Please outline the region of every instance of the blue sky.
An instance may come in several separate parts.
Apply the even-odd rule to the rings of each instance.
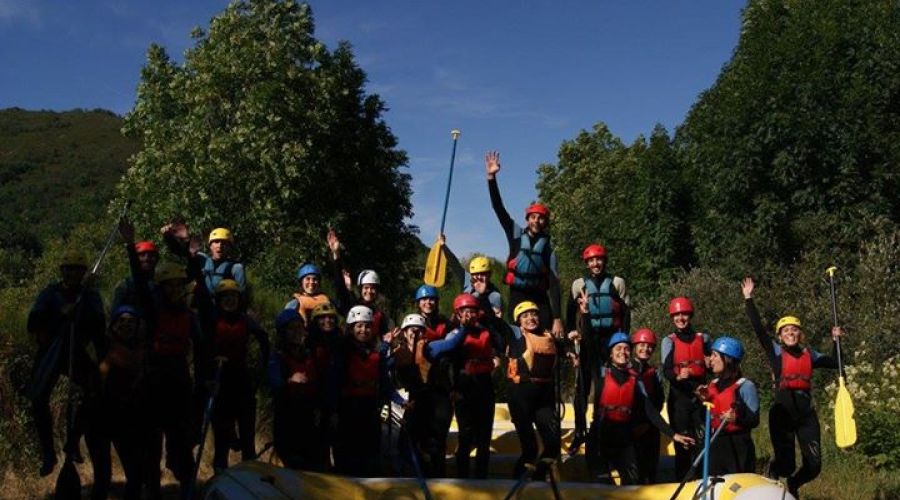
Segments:
[[[380,94],[390,109],[384,117],[409,155],[414,194],[415,224],[421,227],[421,237],[429,246],[438,231],[450,157],[452,127],[461,130],[446,230],[449,244],[460,256],[476,252],[505,257],[505,240],[488,201],[482,158],[487,149],[501,151],[503,167],[499,180],[507,207],[516,218],[535,197],[536,166],[555,160],[560,143],[601,121],[627,143],[659,123],[674,131],[700,92],[711,86],[737,44],[743,1],[720,0],[666,1],[456,1],[332,1],[312,1],[318,38],[333,48],[338,40],[348,40],[369,78],[368,91]],[[161,43],[177,61],[191,42],[189,34],[193,26],[203,26],[228,3],[220,1],[102,1],[0,0],[0,106],[39,109],[106,108],[123,115],[131,108],[146,48],[152,42]]]

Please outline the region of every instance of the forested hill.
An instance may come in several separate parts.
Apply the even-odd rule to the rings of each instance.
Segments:
[[[138,142],[121,134],[122,118],[106,110],[29,111],[18,108],[0,109],[0,228],[0,249],[38,253],[41,241],[48,237],[66,234],[78,223],[93,220],[104,212],[118,182],[126,168],[128,157],[138,149]]]

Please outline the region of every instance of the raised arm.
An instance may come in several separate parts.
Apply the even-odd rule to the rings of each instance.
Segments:
[[[750,277],[745,277],[741,283],[741,288],[743,296],[745,300],[745,309],[758,341],[769,359],[770,363],[774,363],[776,357],[775,346],[772,340],[768,335],[753,301],[753,292],[755,288],[754,280]]]
[[[485,165],[491,203],[493,209],[509,241],[514,238],[514,232],[515,224],[503,204],[496,178],[496,174],[501,170],[499,151],[489,151],[485,156]]]

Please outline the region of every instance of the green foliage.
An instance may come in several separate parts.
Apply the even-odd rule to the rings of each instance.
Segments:
[[[347,247],[346,257],[352,269],[372,268],[386,276],[406,276],[409,271],[402,263],[414,255],[414,228],[403,222],[411,215],[409,175],[400,170],[407,160],[381,116],[385,108],[378,96],[364,94],[365,74],[355,63],[349,44],[342,43],[332,52],[314,38],[310,7],[291,1],[235,1],[211,21],[208,32],[194,32],[195,46],[187,51],[184,65],[173,64],[163,48],[155,45],[149,49],[134,109],[127,116],[123,131],[144,143],[119,187],[119,198],[134,200],[134,220],[145,229],[157,227],[168,217],[183,214],[193,227],[208,229],[226,225],[234,231],[246,258],[251,260],[276,244],[295,248],[294,257],[280,264],[291,269],[305,260],[324,262],[327,228],[337,229]],[[402,280],[392,279],[389,293],[396,293]]]
[[[575,139],[561,144],[557,165],[540,165],[538,187],[541,199],[548,203],[555,214],[552,229],[561,262],[561,273],[566,278],[573,278],[585,273],[580,256],[581,250],[588,242],[599,242],[607,246],[610,252],[610,269],[616,274],[629,277],[630,286],[635,290],[654,292],[659,278],[670,275],[670,268],[689,263],[690,251],[684,244],[682,213],[676,165],[668,133],[660,126],[655,127],[649,141],[640,136],[631,146],[626,146],[601,123],[594,126],[593,132],[582,131]]]
[[[900,210],[896,170],[900,156],[900,73],[896,70],[900,54],[900,6],[894,2],[797,1],[761,0],[751,2],[744,11],[741,38],[733,57],[712,88],[702,94],[677,132],[678,151],[686,176],[694,182],[691,220],[696,252],[701,263],[734,267],[762,262],[788,264],[807,251],[830,248],[834,256],[851,255],[875,225],[896,224]]]

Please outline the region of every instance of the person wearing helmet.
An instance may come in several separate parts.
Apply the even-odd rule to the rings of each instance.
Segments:
[[[323,344],[328,350],[332,350],[335,344],[341,335],[339,323],[338,311],[330,301],[316,306],[310,313],[308,330],[311,338],[311,342],[318,344]]]
[[[336,427],[334,453],[335,470],[340,473],[358,477],[376,477],[379,473],[381,427],[380,422],[380,410],[389,399],[396,399],[397,395],[390,380],[387,347],[375,333],[373,329],[374,313],[369,307],[358,305],[349,309],[346,318],[346,333],[334,357],[333,370],[333,387],[337,388],[336,393],[328,395],[331,399],[330,405],[336,418]]]
[[[414,313],[406,316],[402,322],[397,345],[391,352],[395,377],[399,385],[408,391],[409,397],[403,419],[403,425],[410,438],[410,447],[403,441],[399,444],[401,455],[405,456],[412,452],[417,454],[417,458],[425,477],[446,477],[446,456],[447,438],[452,417],[452,404],[450,398],[450,379],[447,366],[440,363],[432,363],[425,357],[426,345],[430,342],[443,337],[429,337],[427,320],[423,314]]]
[[[433,363],[446,356],[453,356],[454,394],[456,418],[459,428],[456,462],[458,478],[470,477],[470,454],[473,446],[477,451],[473,478],[487,478],[490,454],[490,444],[493,425],[495,397],[491,374],[500,364],[503,341],[479,322],[479,302],[473,295],[463,293],[454,298],[454,309],[459,325],[442,339],[428,343],[425,350],[426,358]]]
[[[380,277],[376,271],[369,269],[362,270],[357,277],[356,285],[359,292],[358,297],[351,289],[350,273],[346,270],[341,257],[341,243],[335,231],[330,230],[327,235],[327,241],[333,261],[334,269],[334,284],[337,296],[335,301],[338,311],[346,315],[351,307],[358,305],[363,305],[373,311],[373,320],[372,327],[375,333],[379,338],[383,338],[394,329],[394,325],[389,315],[385,313],[379,305],[380,299]]]
[[[582,257],[587,269],[587,273],[572,283],[570,299],[567,306],[568,329],[571,337],[579,337],[579,365],[580,375],[577,379],[574,402],[575,420],[575,435],[570,452],[577,450],[585,437],[587,427],[586,414],[589,395],[597,380],[598,367],[609,357],[606,348],[609,338],[614,332],[630,330],[630,299],[628,295],[625,282],[622,278],[609,274],[607,270],[607,250],[601,245],[592,243],[583,250]],[[588,313],[583,317],[586,335],[582,337],[577,336],[580,303],[586,303]]]
[[[148,240],[126,245],[126,251],[129,257],[129,263],[132,259],[136,260],[135,270],[142,275],[152,290],[153,286],[153,277],[159,258],[159,251],[155,243]],[[130,274],[119,283],[114,292],[112,302],[112,309],[114,310],[123,305],[129,305],[135,307],[140,307],[138,299],[138,293],[133,279]]]
[[[695,444],[694,438],[676,432],[663,419],[648,397],[642,381],[631,370],[629,336],[623,332],[617,332],[609,338],[607,348],[609,355],[606,364],[601,368],[590,432],[587,439],[586,456],[589,472],[593,480],[609,477],[613,469],[617,470],[622,484],[636,484],[638,480],[637,456],[634,435],[635,428],[643,420],[638,420],[638,415],[682,446],[689,447]],[[587,307],[582,306],[585,315]],[[658,455],[655,449],[653,455]]]
[[[36,428],[42,456],[40,475],[45,476],[52,472],[57,462],[53,433],[53,424],[49,401],[54,388],[61,374],[69,375],[70,349],[72,356],[72,377],[70,382],[79,386],[86,394],[90,394],[96,389],[98,376],[97,367],[87,352],[87,344],[91,342],[99,356],[105,355],[107,344],[104,334],[105,318],[101,297],[96,291],[82,284],[89,264],[82,253],[74,249],[65,250],[59,267],[60,280],[44,288],[38,295],[29,312],[26,326],[28,333],[34,337],[37,347],[29,392],[32,414]],[[74,425],[82,421],[77,417],[68,428],[71,432],[66,438],[65,450],[81,461],[78,450],[83,428]],[[69,340],[73,332],[76,343],[72,346]]]
[[[556,393],[556,378],[561,356],[568,355],[574,360],[574,356],[561,341],[555,340],[548,331],[540,329],[539,308],[534,302],[526,301],[517,305],[514,310],[515,325],[510,325],[512,334],[506,348],[508,386],[507,395],[510,414],[520,442],[521,453],[513,470],[513,478],[520,478],[528,464],[536,465],[532,478],[545,481],[548,471],[547,460],[557,460],[560,453],[560,428],[556,413],[560,395]],[[535,430],[540,434],[543,450],[539,458]]]
[[[414,298],[418,314],[425,318],[426,322],[425,333],[427,340],[438,340],[444,337],[449,330],[450,323],[448,318],[439,312],[439,294],[438,289],[432,286],[423,284],[417,288]]]
[[[503,314],[503,302],[501,293],[491,281],[492,272],[490,259],[482,255],[476,255],[469,261],[468,266],[464,268],[457,257],[447,245],[445,236],[441,234],[440,238],[449,269],[463,287],[463,293],[468,293],[478,298],[483,312],[483,320],[491,324],[493,318],[501,319]]]
[[[149,335],[149,345],[144,373],[147,395],[148,420],[151,428],[147,446],[148,470],[146,480],[152,496],[159,496],[161,476],[159,466],[162,455],[162,441],[165,436],[166,454],[166,467],[172,471],[181,488],[187,487],[193,470],[192,441],[194,434],[194,382],[200,380],[192,378],[190,364],[193,363],[193,373],[202,374],[200,345],[202,336],[199,318],[188,306],[189,289],[204,289],[188,278],[185,266],[171,261],[163,261],[157,267],[154,275],[155,293],[151,294],[147,282],[139,276],[133,276],[143,304],[151,304],[145,308]]]
[[[495,151],[486,153],[485,164],[491,203],[506,236],[509,249],[509,256],[507,262],[507,272],[504,281],[510,288],[508,316],[512,316],[513,305],[526,301],[536,302],[540,309],[542,329],[551,329],[554,336],[560,337],[564,333],[561,319],[559,274],[556,254],[552,247],[548,230],[550,214],[546,206],[539,203],[532,204],[526,210],[526,228],[524,229],[513,221],[503,204],[496,177],[501,168],[499,153]]]
[[[323,413],[325,384],[328,367],[327,357],[322,346],[315,346],[311,343],[303,319],[295,309],[283,309],[275,319],[277,338],[276,349],[269,358],[268,369],[269,384],[273,391],[273,430],[274,448],[285,467],[325,473],[329,462],[326,418]]]
[[[640,328],[632,334],[630,340],[633,356],[631,367],[632,374],[641,381],[646,392],[647,399],[653,406],[657,412],[662,411],[664,396],[661,374],[651,363],[651,357],[655,350],[657,342],[655,333],[648,328]],[[656,474],[658,462],[658,452],[660,444],[660,433],[644,416],[639,413],[636,417],[635,436],[635,445],[637,457],[638,484],[652,484],[656,482]]]
[[[238,285],[241,292],[245,292],[246,284],[244,265],[234,259],[237,253],[234,244],[234,239],[230,230],[226,228],[216,228],[211,231],[208,238],[209,253],[197,252],[203,259],[202,271],[207,289],[210,294],[214,293],[217,284],[224,279],[234,280]]]
[[[746,277],[741,284],[746,312],[759,342],[766,354],[775,380],[775,397],[769,412],[769,431],[774,453],[768,474],[773,478],[786,477],[788,490],[799,499],[799,488],[817,477],[821,471],[821,442],[819,421],[813,402],[811,381],[813,369],[822,368],[837,369],[836,350],[838,341],[843,335],[843,329],[836,326],[832,328],[833,351],[831,356],[817,352],[805,344],[801,322],[796,316],[785,316],[779,319],[775,326],[776,341],[771,339],[761,320],[753,299],[755,284],[752,278]],[[795,440],[799,445],[802,461],[801,468],[795,469]]]
[[[297,277],[299,281],[299,290],[293,294],[293,298],[285,305],[285,309],[294,309],[298,311],[305,321],[309,324],[313,309],[322,304],[331,302],[328,296],[321,291],[321,270],[315,264],[309,263],[304,263],[298,268]]]
[[[709,354],[709,335],[695,330],[691,323],[695,307],[688,297],[676,297],[671,300],[668,307],[669,314],[674,326],[674,331],[662,339],[661,346],[662,374],[669,384],[669,390],[667,398],[667,408],[670,424],[678,432],[698,438],[702,436],[702,431],[705,421],[705,409],[695,395],[695,389],[699,386],[705,384],[707,379],[707,369],[706,358]],[[689,470],[696,451],[675,445],[675,463],[676,477],[683,477]]]
[[[242,461],[256,458],[255,438],[256,418],[256,389],[248,360],[251,337],[256,341],[260,357],[259,369],[266,365],[269,355],[270,346],[267,334],[255,320],[244,311],[240,287],[236,281],[227,278],[219,281],[215,289],[214,308],[209,301],[197,301],[207,305],[200,308],[204,333],[203,360],[203,376],[207,382],[203,387],[210,388],[216,379],[217,365],[221,363],[218,392],[211,418],[214,440],[213,468],[218,471],[227,468],[230,445],[236,438],[240,445]],[[206,394],[201,400],[205,401],[210,395]]]
[[[711,432],[723,425],[722,431],[715,441],[710,443],[709,470],[710,475],[719,475],[755,472],[756,458],[751,432],[759,423],[759,401],[755,384],[741,375],[740,363],[744,355],[744,348],[741,342],[733,337],[723,336],[716,339],[711,345],[710,370],[715,378],[707,385],[698,386],[696,390],[697,397],[703,401],[712,402],[711,415]]]
[[[110,343],[108,352],[99,365],[100,381],[98,394],[89,418],[87,435],[93,472],[92,498],[107,498],[112,476],[111,445],[115,447],[126,478],[123,499],[140,499],[142,490],[145,464],[143,459],[145,444],[142,440],[148,434],[146,414],[147,410],[142,374],[146,349],[146,323],[138,309],[130,305],[122,305],[112,310],[107,335]]]

